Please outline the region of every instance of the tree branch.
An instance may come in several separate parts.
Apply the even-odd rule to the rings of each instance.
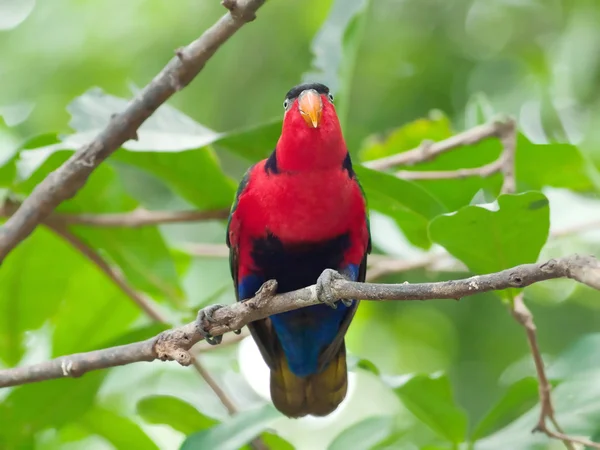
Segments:
[[[570,278],[600,291],[600,262],[593,256],[573,255],[541,263],[520,265],[497,273],[473,276],[465,279],[433,283],[407,284],[374,284],[337,280],[333,281],[332,290],[337,299],[355,298],[374,301],[391,300],[412,300],[457,299],[479,293],[510,288],[522,288],[537,282],[558,278]],[[35,365],[0,370],[0,387],[5,387],[69,376],[76,377],[90,371],[144,361],[163,360],[174,360],[183,365],[190,365],[193,359],[188,350],[203,338],[194,321],[180,327],[165,331],[154,337],[141,342],[102,350],[65,356]],[[241,328],[251,322],[271,315],[318,304],[315,285],[297,291],[276,295],[276,282],[272,280],[264,284],[253,299],[229,305],[215,311],[213,315],[214,322],[204,324],[211,335],[216,336]]]
[[[68,242],[91,261],[103,272],[137,305],[152,319],[160,323],[167,324],[168,320],[156,307],[153,302],[141,294],[131,287],[116,269],[112,268],[108,262],[102,258],[102,256],[77,236],[69,231],[67,227],[52,222],[48,223],[46,221],[46,226]],[[189,355],[191,364],[204,380],[219,399],[230,415],[235,414],[238,410],[233,402],[212,376],[208,370],[200,363],[197,356]],[[256,450],[266,448],[261,439],[257,438],[252,441],[252,445]],[[72,370],[72,366],[68,363],[63,367],[62,365],[63,372]]]
[[[536,370],[539,386],[540,408],[540,414],[538,422],[533,430],[545,433],[549,437],[562,440],[568,450],[575,450],[574,443],[580,444],[593,448],[600,449],[600,444],[582,438],[565,435],[556,418],[551,396],[551,385],[547,377],[537,337],[537,330],[533,320],[533,315],[523,301],[523,294],[521,293],[514,298],[511,312],[516,321],[524,327]],[[555,432],[547,427],[547,420],[551,421],[557,431]]]
[[[219,47],[246,23],[253,20],[256,12],[263,4],[265,0],[228,0],[223,3],[230,11],[219,19],[216,23],[188,46],[177,51],[176,55],[154,79],[136,95],[123,112],[115,115],[101,132],[89,143],[78,150],[60,167],[45,178],[25,200],[19,208],[0,229],[0,265],[9,252],[13,249],[24,239],[63,201],[73,196],[85,183],[95,168],[107,158],[126,141],[135,137],[136,131],[147,118],[173,94],[189,84]]]
[[[463,146],[472,145],[489,138],[499,138],[506,132],[507,124],[513,122],[511,118],[507,120],[500,120],[477,126],[438,142],[425,141],[418,147],[411,150],[386,157],[370,161],[363,163],[367,167],[376,170],[386,170],[397,166],[406,165],[412,165],[423,162],[432,160],[444,153]]]

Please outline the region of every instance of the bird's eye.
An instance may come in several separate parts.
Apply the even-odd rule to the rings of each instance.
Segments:
[[[287,110],[289,106],[289,99],[285,99],[283,103],[284,110],[285,109]]]
[[[334,100],[334,98],[333,94],[329,93],[328,92],[328,97],[331,102],[335,101]]]

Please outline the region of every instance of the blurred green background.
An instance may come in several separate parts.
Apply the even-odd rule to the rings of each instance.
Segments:
[[[333,89],[348,145],[356,162],[416,147],[424,138],[442,138],[502,114],[515,116],[521,131],[517,167],[519,191],[541,190],[550,201],[550,232],[576,229],[546,243],[538,259],[578,252],[599,254],[600,230],[598,120],[600,116],[600,5],[594,0],[466,0],[268,1],[253,21],[222,46],[191,85],[174,96],[134,142],[127,145],[98,170],[76,198],[60,206],[64,212],[125,212],[139,205],[152,209],[227,208],[242,171],[273,148],[279,132],[286,90],[305,79],[326,81]],[[267,425],[297,448],[366,448],[437,449],[447,448],[516,449],[561,448],[562,444],[529,432],[536,422],[534,372],[524,333],[497,295],[486,293],[460,301],[363,303],[346,339],[353,358],[371,361],[381,374],[364,369],[364,362],[353,369],[357,391],[341,415],[319,421],[264,420]],[[92,2],[73,0],[0,0],[0,191],[21,197],[107,121],[136,90],[148,83],[181,46],[194,39],[225,12],[217,0],[107,0]],[[172,363],[129,366],[83,377],[0,391],[0,449],[178,448],[185,436],[226,417],[223,406],[197,374]],[[158,330],[104,274],[47,230],[40,228],[7,259],[0,272],[0,366],[9,367],[152,335]],[[216,221],[128,230],[76,227],[72,230],[119,268],[134,287],[154,299],[173,325],[192,319],[199,306],[234,299],[226,259],[190,256],[188,243],[223,244],[225,224]],[[563,280],[527,288],[525,297],[536,319],[541,347],[555,384],[557,415],[568,432],[600,437],[600,294]],[[403,187],[390,176],[386,186],[376,179],[365,182],[372,206],[375,252],[414,262],[462,237],[459,223],[449,227],[451,236],[435,236],[424,216],[422,230],[413,234],[405,226]],[[244,412],[267,403],[262,393],[266,376],[249,341],[240,346],[229,346],[204,354],[201,359]],[[418,183],[440,208],[435,215],[495,199],[501,181],[498,175],[486,180]],[[416,169],[451,169],[477,166],[494,159],[501,147],[490,140]],[[434,281],[466,276],[470,260],[461,259],[384,277],[385,282]],[[196,406],[200,418],[183,427],[185,414],[175,408],[163,418],[169,399],[139,400],[152,395],[170,395]],[[534,218],[516,231],[505,217],[498,232],[522,236],[524,248],[532,244],[527,228],[548,232],[547,218]],[[501,399],[514,401],[477,435],[481,421]],[[479,253],[489,231],[483,228],[469,243]],[[515,263],[532,262],[530,257],[515,250]],[[252,128],[216,139],[206,128],[225,133]],[[287,448],[270,433],[270,448]],[[396,376],[417,373],[410,386]],[[383,191],[399,202],[387,209]],[[415,413],[415,401],[434,417]],[[491,268],[505,269],[493,253]],[[20,152],[44,146],[49,153]],[[462,441],[484,437],[473,447]],[[440,401],[421,400],[424,391]],[[507,218],[520,213],[507,207]]]

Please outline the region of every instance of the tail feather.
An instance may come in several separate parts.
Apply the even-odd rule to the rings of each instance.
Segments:
[[[317,416],[326,416],[335,410],[347,395],[347,373],[345,345],[342,343],[339,350],[331,360],[329,364],[322,372],[305,377],[298,377],[291,372],[283,352],[279,353],[271,372],[270,388],[272,400],[276,408],[288,417],[298,418],[309,414]]]

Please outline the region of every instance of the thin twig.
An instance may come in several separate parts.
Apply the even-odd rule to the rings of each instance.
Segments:
[[[406,180],[430,180],[453,179],[460,179],[477,176],[479,177],[486,178],[491,176],[501,171],[502,167],[502,160],[499,159],[483,166],[474,168],[465,168],[456,170],[440,171],[410,171],[402,170],[395,173],[396,177]]]
[[[459,147],[475,144],[483,140],[494,137],[499,137],[498,133],[503,127],[506,122],[500,121],[496,121],[490,123],[477,126],[438,142],[426,141],[415,149],[364,163],[366,167],[377,170],[384,170],[398,166],[405,165],[412,165],[434,159],[438,156]]]
[[[140,227],[174,223],[195,222],[209,220],[214,220],[227,219],[229,213],[229,209],[223,209],[203,211],[192,210],[176,211],[151,211],[141,208],[129,212],[113,213],[68,213],[54,212],[50,213],[43,222],[46,223],[54,223],[64,225],[83,225],[97,227],[120,227],[135,228]],[[18,210],[20,203],[8,198],[0,206],[0,216],[8,217],[14,214]]]
[[[140,91],[122,112],[115,114],[103,130],[90,142],[75,152],[68,161],[52,172],[36,187],[19,208],[0,229],[0,265],[9,252],[13,249],[24,239],[62,202],[71,197],[82,188],[93,171],[97,167],[126,141],[132,138],[141,124],[153,114],[156,109],[175,93],[191,82],[218,48],[246,23],[253,20],[256,12],[263,4],[265,0],[228,0],[226,6],[230,10],[196,40],[176,52],[176,55],[150,83]]]
[[[88,245],[81,239],[66,228],[55,224],[47,224],[47,227],[70,244],[87,258],[94,264],[109,278],[118,286],[121,291],[137,305],[149,317],[158,322],[167,323],[163,316],[150,300],[146,298],[134,289],[125,281],[124,277],[103,258],[98,252]]]
[[[533,320],[533,315],[523,301],[523,294],[521,293],[514,298],[511,312],[516,321],[524,327],[530,349],[535,365],[538,381],[538,385],[540,401],[540,415],[537,423],[533,431],[547,431],[546,419],[550,419],[558,431],[564,435],[563,431],[555,418],[555,413],[551,396],[551,385],[546,374],[543,360],[537,338],[537,330]],[[563,441],[568,450],[575,450],[570,439],[564,439]]]
[[[411,284],[381,284],[352,282],[345,279],[335,279],[331,287],[334,297],[338,299],[357,298],[376,301],[391,300],[405,300],[459,299],[479,293],[510,288],[522,288],[541,281],[558,278],[570,278],[600,291],[600,262],[594,257],[573,255],[541,263],[520,265],[500,272],[444,282]],[[165,331],[145,341],[93,352],[65,356],[34,365],[0,370],[0,388],[68,376],[79,376],[89,371],[144,361],[163,360],[174,360],[183,365],[189,365],[193,362],[189,351],[193,345],[203,339],[195,321],[179,327]],[[213,322],[204,324],[207,332],[216,337],[232,330],[240,329],[250,322],[276,314],[313,305],[319,303],[314,285],[292,292],[274,295],[278,284],[273,280],[265,283],[254,298],[222,307],[213,313]]]
[[[160,323],[167,324],[168,320],[154,305],[152,301],[146,298],[130,286],[116,269],[112,268],[108,262],[103,259],[101,255],[65,227],[52,222],[45,225],[65,240],[85,256],[103,272],[137,305],[153,320]],[[238,411],[235,405],[225,392],[194,355],[189,355],[191,364],[212,390],[227,410],[230,415],[234,414]],[[261,440],[257,438],[252,443],[256,450],[265,448]]]
[[[500,159],[501,163],[501,170],[503,177],[503,183],[501,189],[501,193],[505,194],[510,193],[516,193],[516,187],[515,164],[517,136],[516,122],[512,119],[508,119],[508,120],[497,122],[499,128],[498,129],[497,135],[502,145],[503,149]]]

